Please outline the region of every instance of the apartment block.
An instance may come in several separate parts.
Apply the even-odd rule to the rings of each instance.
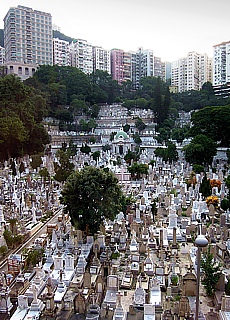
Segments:
[[[140,48],[135,52],[130,52],[131,56],[131,79],[133,83],[134,89],[138,89],[140,85],[140,79],[144,77],[159,77],[163,80],[165,81],[166,73],[166,68],[165,63],[163,63],[159,57],[155,57],[153,51],[148,49],[146,50],[142,50],[144,49]]]
[[[131,54],[128,52],[124,52],[124,81],[131,81]]]
[[[207,81],[212,83],[212,58],[209,58],[207,54],[200,54],[198,57],[198,67],[199,85],[199,89],[201,89],[203,84]]]
[[[57,38],[53,38],[53,63],[54,65],[65,66],[70,66],[70,45],[68,41],[61,40]]]
[[[100,70],[108,72],[110,75],[111,73],[111,68],[110,51],[108,50],[106,50],[101,47],[94,46],[93,49],[93,71]]]
[[[93,71],[93,46],[85,40],[81,39],[75,39],[70,45],[70,54],[71,66],[78,68],[80,70],[86,74],[91,74]]]
[[[203,84],[208,81],[212,82],[211,75],[211,67],[212,69],[211,59],[208,58],[207,54],[199,54],[195,52],[189,52],[187,56],[176,61],[172,62],[171,73],[171,86],[178,86],[178,92],[181,92],[193,90],[200,90]]]
[[[230,83],[230,41],[228,42],[223,42],[219,44],[213,46],[214,50],[213,51],[213,86],[218,86]]]
[[[117,81],[119,84],[123,84],[121,83],[124,82],[124,51],[119,49],[112,49],[111,52],[111,69],[112,79]]]
[[[20,6],[15,7],[11,7],[4,18],[4,34],[5,56],[5,61],[8,62],[23,64],[44,65],[52,65],[53,63],[52,27],[52,17],[50,13],[41,12],[28,7]]]
[[[154,73],[153,71],[154,77],[159,77],[162,79],[160,80],[166,81],[166,63],[161,61],[161,58],[159,57],[155,57],[154,55]]]
[[[0,65],[4,64],[5,62],[5,48],[0,46]]]

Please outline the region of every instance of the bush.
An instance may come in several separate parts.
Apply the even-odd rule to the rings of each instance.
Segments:
[[[171,282],[173,286],[177,286],[178,284],[178,276],[176,275],[172,275],[171,280]]]
[[[5,247],[4,245],[2,246],[0,246],[0,253],[3,258],[6,254],[8,250],[6,245]]]
[[[204,172],[204,166],[203,165],[195,164],[193,166],[193,171],[196,173],[201,174],[199,173]]]

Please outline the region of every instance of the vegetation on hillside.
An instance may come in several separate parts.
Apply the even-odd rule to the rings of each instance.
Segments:
[[[46,102],[42,95],[31,88],[23,84],[18,78],[13,75],[8,75],[0,79],[0,159],[2,160],[20,156],[27,154],[31,155],[43,151],[46,144],[49,143],[49,137],[41,122],[47,113],[46,106]]]
[[[80,171],[78,171],[70,175],[66,182],[62,191],[61,203],[65,205],[66,210],[70,215],[72,224],[76,226],[77,228],[92,234],[98,231],[101,223],[108,219],[114,220],[115,216],[120,212],[122,205],[122,200],[123,194],[120,185],[118,184],[118,180],[112,172],[94,167],[86,166]]]

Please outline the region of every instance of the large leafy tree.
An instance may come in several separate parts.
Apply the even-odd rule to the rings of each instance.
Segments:
[[[132,179],[136,179],[138,180],[144,175],[148,175],[148,165],[146,164],[139,164],[136,162],[135,162],[130,166],[129,165],[128,170],[131,174]]]
[[[67,66],[57,66],[41,65],[35,73],[33,77],[41,83],[42,83],[46,86],[46,90],[48,90],[50,95],[50,101],[52,105],[60,102],[69,104],[71,101],[71,96],[79,97],[83,100],[87,98],[87,97],[91,91],[91,84],[89,78],[83,72],[76,68]]]
[[[201,267],[203,271],[204,275],[202,280],[202,284],[203,284],[206,290],[207,295],[211,297],[212,297],[216,289],[215,288],[218,282],[221,275],[221,270],[220,272],[221,264],[215,261],[213,255],[210,251],[210,247],[209,246],[207,252],[203,253],[203,255],[201,261]]]
[[[182,149],[184,152],[185,156],[185,160],[193,164],[207,165],[212,163],[213,157],[216,155],[217,151],[217,146],[215,142],[213,140],[202,134],[199,134],[193,138],[191,142]]]
[[[199,192],[202,193],[203,198],[205,198],[211,195],[212,191],[212,189],[210,183],[210,179],[207,179],[207,175],[205,174],[200,185]]]
[[[74,169],[74,164],[70,161],[71,151],[72,150],[68,149],[64,150],[63,148],[59,150],[58,150],[56,154],[57,157],[59,161],[54,163],[55,175],[54,177],[56,181],[62,182],[66,181],[67,178],[73,173]]]
[[[22,83],[19,78],[18,78],[13,75],[8,75],[3,78],[0,78],[0,155],[1,159],[6,159],[10,157],[14,157],[21,156],[25,154],[31,154],[40,152],[44,150],[44,146],[49,142],[49,138],[41,122],[46,113],[46,100],[36,91]]]
[[[157,156],[163,159],[163,161],[169,161],[171,163],[178,160],[178,153],[175,144],[171,143],[173,142],[168,141],[166,145],[166,148],[162,148],[160,147],[156,148],[155,152],[154,152],[156,156]]]
[[[230,104],[225,106],[211,107],[207,107],[193,113],[191,118],[192,126],[190,132],[191,136],[195,136],[198,134],[203,134],[205,135],[214,141],[219,143],[221,146],[228,147],[230,143],[230,129],[229,125],[230,121]]]
[[[86,166],[80,171],[73,173],[67,180],[62,191],[61,203],[66,206],[66,210],[70,215],[72,224],[83,231],[88,230],[92,234],[98,231],[100,224],[107,219],[113,220],[120,211],[121,209],[121,202],[123,194],[117,178],[112,172],[90,166]]]
[[[107,71],[97,70],[94,72],[89,76],[91,81],[94,85],[97,85],[99,90],[101,91],[102,97],[103,95],[106,99],[103,101],[98,101],[101,102],[106,102],[110,103],[114,102],[115,99],[121,89],[117,81],[113,80],[111,75],[107,72]]]

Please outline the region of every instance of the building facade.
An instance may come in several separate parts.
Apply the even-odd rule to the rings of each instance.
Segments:
[[[182,58],[176,61],[172,62],[171,69],[171,84],[173,87],[178,86],[178,92],[183,92],[193,90],[200,90],[203,84],[208,81],[212,82],[211,73],[212,67],[211,59],[208,58],[207,54],[199,54],[193,51],[188,53],[187,57]]]
[[[228,83],[230,83],[230,41],[228,42],[223,42],[214,46],[213,55],[213,86],[219,86],[224,85]]]
[[[25,64],[33,64],[34,66],[41,65],[52,65],[53,63],[52,27],[52,17],[50,13],[41,12],[28,7],[20,6],[15,7],[11,7],[4,18],[4,34],[5,56],[5,61],[7,62]]]
[[[71,66],[75,67],[79,69],[86,74],[91,74],[93,71],[93,46],[85,40],[81,39],[75,39],[70,45],[70,54]]]
[[[110,75],[111,73],[111,66],[110,55],[110,51],[108,50],[106,50],[101,47],[94,46],[93,49],[93,71],[100,70],[108,72]]]
[[[5,62],[5,48],[0,46],[0,65],[4,64]]]
[[[57,38],[53,38],[53,63],[54,65],[65,66],[70,66],[70,45],[68,41],[61,40]]]
[[[123,84],[121,83],[124,82],[124,51],[119,49],[112,49],[111,52],[111,69],[112,79],[117,81],[119,84]]]

